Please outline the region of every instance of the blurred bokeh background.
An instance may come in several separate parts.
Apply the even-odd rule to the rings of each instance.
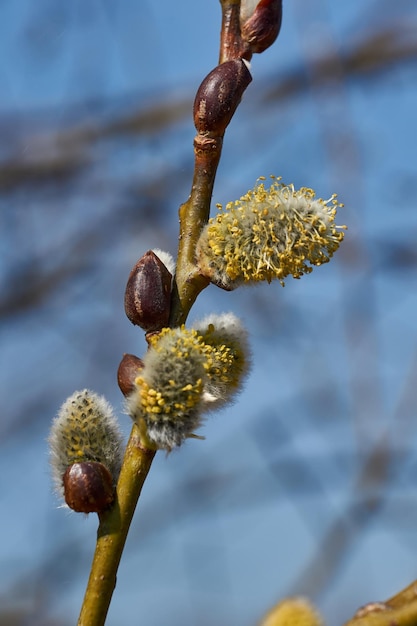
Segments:
[[[199,298],[189,322],[209,312],[235,311],[249,328],[253,354],[253,372],[236,405],[211,417],[202,430],[206,441],[191,441],[169,456],[157,455],[131,528],[107,625],[253,626],[267,609],[286,594],[306,594],[320,607],[329,625],[343,624],[365,602],[387,598],[417,577],[417,248],[417,5],[413,0],[291,1],[285,2],[282,32],[273,47],[252,59],[253,80],[228,130],[213,199],[222,203],[241,197],[260,175],[280,174],[285,182],[314,188],[321,198],[336,192],[345,204],[338,221],[349,226],[344,244],[331,263],[296,281],[227,293],[210,286]],[[130,426],[116,381],[116,370],[123,352],[141,354],[146,347],[141,332],[129,323],[123,312],[123,293],[130,268],[147,249],[157,247],[176,253],[178,205],[188,197],[193,169],[191,104],[200,81],[217,64],[220,12],[218,2],[124,0],[53,1],[0,0],[0,309],[1,409],[0,432],[0,626],[69,626],[76,623],[94,547],[97,520],[62,510],[51,491],[46,440],[52,418],[65,397],[85,386],[105,395],[117,409],[126,436]]]

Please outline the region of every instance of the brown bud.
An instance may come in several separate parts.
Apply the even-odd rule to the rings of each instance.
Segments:
[[[194,103],[194,122],[198,133],[210,132],[220,136],[224,133],[237,107],[246,88],[252,80],[250,72],[245,62],[241,59],[234,59],[221,64],[211,71],[203,81],[198,89]]]
[[[100,513],[109,507],[114,499],[114,488],[112,476],[109,471],[102,463],[96,462],[81,462],[74,464],[67,468],[64,475],[63,480],[65,501],[70,508],[77,512],[89,513],[94,512]]]
[[[242,38],[250,47],[251,52],[260,53],[270,47],[276,39],[280,31],[282,20],[282,0],[260,0],[251,16],[241,24],[241,34]]]
[[[130,354],[124,354],[119,366],[117,374],[118,385],[125,398],[135,389],[134,382],[140,371],[144,365],[142,360],[134,355]]]
[[[150,250],[142,256],[131,271],[126,288],[124,302],[126,315],[132,323],[141,327],[146,331],[152,331],[159,330],[168,325],[170,310],[170,300],[172,275],[159,258]]]

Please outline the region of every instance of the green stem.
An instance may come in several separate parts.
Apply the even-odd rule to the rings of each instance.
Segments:
[[[198,295],[209,283],[208,279],[200,275],[195,263],[195,251],[197,242],[201,232],[209,218],[211,198],[216,174],[221,155],[224,133],[217,135],[209,133],[198,134],[194,141],[194,151],[195,159],[193,181],[189,199],[179,208],[180,230],[176,273],[174,284],[171,306],[170,326],[177,326],[185,322],[189,312]],[[220,41],[219,63],[238,58],[241,54],[242,46],[239,16],[241,0],[220,0],[222,12],[222,23]]]
[[[360,609],[354,617],[344,625],[347,626],[416,626],[417,622],[417,580],[410,584],[410,585],[388,600],[382,603],[372,603]]]
[[[180,226],[180,231],[176,273],[172,299],[170,325],[177,326],[185,322],[188,314],[199,293],[209,284],[209,280],[199,274],[195,261],[195,248],[201,232],[209,218],[211,198],[222,147],[222,137],[210,137],[206,135],[196,135],[194,142],[195,166],[192,187],[189,199],[179,208]]]
[[[417,600],[407,605],[397,609],[390,609],[379,611],[371,612],[367,615],[355,618],[355,617],[344,625],[347,626],[416,626],[417,622]]]
[[[417,600],[417,580],[414,580],[413,582],[394,596],[385,602],[389,606],[393,608],[397,608],[413,601]]]
[[[117,571],[131,522],[141,490],[152,463],[156,451],[145,448],[141,443],[139,428],[134,424],[126,450],[124,460],[117,487],[117,495],[114,505],[107,511],[100,516],[96,547],[88,583],[77,626],[103,626],[105,622],[112,595],[116,585]]]
[[[141,490],[152,463],[156,451],[146,447],[146,440],[135,423],[128,442],[117,488],[117,495],[115,503],[109,510],[100,516],[96,548],[86,591],[77,626],[104,626],[115,585],[117,572],[131,522]],[[201,232],[209,218],[211,200],[215,178],[222,151],[223,133],[220,137],[207,134],[198,134],[194,141],[195,166],[190,198],[179,208],[180,230],[177,264],[171,307],[170,326],[177,326],[185,322],[189,312],[199,293],[209,284],[209,280],[199,274],[195,261],[195,248]],[[221,0],[222,10],[222,28],[220,58],[221,62],[239,56],[240,39],[239,12],[240,0]]]

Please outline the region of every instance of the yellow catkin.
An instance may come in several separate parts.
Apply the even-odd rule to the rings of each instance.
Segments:
[[[145,424],[149,440],[158,447],[170,450],[179,445],[187,438],[192,436],[201,423],[201,402],[208,359],[201,336],[195,330],[182,327],[173,329],[167,328],[151,338],[150,347],[144,358],[144,366],[135,382],[135,389],[127,400],[127,411],[134,420]]]
[[[105,398],[87,389],[73,393],[62,405],[58,414],[52,424],[49,438],[51,471],[56,490],[59,494],[63,494],[62,478],[67,468],[75,463],[92,461],[103,463],[116,481],[122,461],[122,437],[112,408]]]
[[[266,616],[259,626],[324,626],[324,622],[315,607],[307,600],[303,598],[288,598],[276,605]]]
[[[262,181],[236,202],[228,203],[224,209],[220,207],[218,215],[211,219],[203,231],[197,246],[197,258],[201,273],[223,288],[232,289],[240,285],[277,279],[284,285],[284,278],[291,275],[296,279],[312,271],[312,267],[328,262],[343,239],[345,226],[337,226],[334,222],[337,208],[341,206],[334,194],[329,200],[317,199],[313,190],[308,188],[294,189],[293,185],[284,186],[277,178],[268,190]]]
[[[233,314],[209,315],[196,329],[178,328],[166,328],[150,339],[150,347],[143,360],[144,365],[135,381],[135,389],[127,399],[127,412],[132,418],[146,428],[149,440],[157,447],[169,450],[182,444],[185,439],[195,436],[194,432],[201,424],[204,413],[231,400],[241,386],[244,375],[248,370],[249,358],[245,331],[240,322]]]

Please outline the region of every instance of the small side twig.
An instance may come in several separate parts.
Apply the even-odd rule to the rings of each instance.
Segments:
[[[370,603],[359,609],[353,618],[346,623],[345,626],[415,626],[417,623],[417,579],[404,589],[389,599],[384,602],[380,602]]]

